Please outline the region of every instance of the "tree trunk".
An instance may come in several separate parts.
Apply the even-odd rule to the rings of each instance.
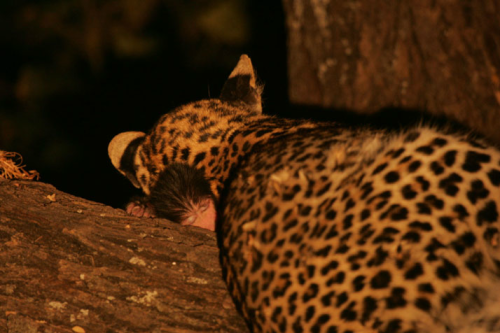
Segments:
[[[50,185],[38,182],[0,180],[0,332],[243,332],[248,330],[235,309],[222,279],[215,233],[200,229],[180,226],[163,219],[141,219],[128,216],[123,211],[62,193]]]
[[[283,0],[288,30],[289,95],[292,103],[353,110],[364,113],[372,113],[382,108],[391,107],[423,110],[435,115],[444,115],[469,126],[500,142],[500,78],[500,30],[498,24],[500,17],[500,2],[493,0],[486,0],[481,2],[436,0],[391,1],[379,0],[339,1],[310,0]]]

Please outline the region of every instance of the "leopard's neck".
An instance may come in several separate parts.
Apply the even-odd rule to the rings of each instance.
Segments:
[[[246,156],[250,154],[256,149],[265,149],[267,143],[271,140],[276,140],[287,136],[302,129],[309,129],[317,126],[309,121],[302,121],[285,119],[269,116],[259,116],[241,126],[237,126],[233,127],[224,140],[219,141],[218,147],[209,152],[214,153],[207,162],[195,166],[204,170],[206,177],[211,182],[211,188],[216,198],[218,198],[226,185],[228,179],[233,171],[237,169]]]

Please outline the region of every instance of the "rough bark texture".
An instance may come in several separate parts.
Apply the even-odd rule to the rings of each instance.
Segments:
[[[343,1],[315,0],[283,0],[288,30],[289,94],[292,103],[353,110],[369,114],[386,107],[399,107],[427,111],[433,114],[448,116],[485,134],[496,141],[500,142],[500,46],[500,2],[495,0],[473,1],[425,0],[397,1],[375,0]]]
[[[14,181],[0,180],[0,332],[245,332],[247,328],[235,309],[222,280],[215,234],[198,228],[186,228],[163,219],[142,219],[130,217],[120,210],[62,193],[50,185],[32,181]]]

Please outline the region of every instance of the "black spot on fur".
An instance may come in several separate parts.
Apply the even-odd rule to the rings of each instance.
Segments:
[[[218,155],[219,153],[219,147],[214,146],[214,148],[213,146],[210,150],[211,155],[214,156]]]
[[[418,277],[422,275],[424,272],[421,264],[419,263],[415,263],[412,267],[405,272],[405,279],[408,280],[414,280]]]
[[[309,216],[310,212],[311,212],[312,208],[311,206],[305,206],[299,205],[299,215],[303,217],[305,217]]]
[[[497,235],[499,232],[499,230],[495,227],[490,227],[486,229],[487,230],[483,233],[483,237],[488,243],[492,244],[492,241],[494,237],[497,237]]]
[[[370,237],[375,233],[374,229],[372,229],[370,224],[366,224],[361,228],[359,233],[361,237],[360,238],[357,242],[358,245],[362,245],[366,243]]]
[[[435,138],[431,144],[439,147],[444,147],[442,146],[446,145],[447,141],[446,139],[437,137],[438,138]]]
[[[344,281],[345,277],[345,273],[341,271],[342,272],[338,272],[334,277],[330,278],[327,282],[327,286],[330,286],[334,284],[342,284]]]
[[[309,322],[314,315],[315,313],[315,307],[313,306],[309,306],[306,311],[305,320],[307,322]]]
[[[355,302],[352,302],[348,307],[341,312],[341,319],[342,319],[349,322],[349,321],[353,321],[356,320],[357,316],[357,312],[353,310],[353,308],[355,304]]]
[[[420,309],[424,311],[429,312],[431,309],[431,303],[425,298],[417,298],[415,302],[415,306]]]
[[[337,226],[335,224],[333,225],[332,225],[329,231],[325,236],[325,240],[329,240],[330,239],[338,236]]]
[[[384,163],[379,165],[373,170],[372,175],[375,175],[379,173],[385,169],[388,165],[388,163]]]
[[[250,291],[251,300],[255,302],[259,294],[259,283],[258,281],[254,281],[251,286]]]
[[[316,256],[323,257],[327,257],[330,252],[332,248],[332,246],[330,245],[326,245],[326,246],[316,251],[314,251],[314,255]]]
[[[441,164],[435,161],[433,162],[432,162],[430,166],[431,170],[435,175],[439,175],[443,173],[444,172],[444,168],[441,165]]]
[[[451,173],[448,177],[442,179],[439,183],[439,188],[444,189],[446,194],[453,197],[457,194],[458,190],[459,190],[456,184],[462,182],[463,178],[459,175],[455,173]]]
[[[466,264],[467,268],[477,275],[478,275],[482,268],[483,262],[483,254],[480,252],[476,252],[473,254],[467,259]]]
[[[386,243],[390,243],[394,242],[394,238],[393,236],[399,233],[399,230],[395,228],[389,227],[385,227],[387,228],[384,228],[381,234],[376,237],[373,241],[373,244]]]
[[[405,214],[405,211],[407,215],[407,211],[406,208],[402,207],[398,204],[392,204],[389,208],[380,215],[379,219],[382,220],[386,218],[389,214],[391,215],[391,219],[394,214],[401,214],[400,212],[403,211],[402,214]]]
[[[400,331],[401,327],[401,319],[394,319],[390,321],[389,322],[386,328],[383,332],[386,333],[396,333]]]
[[[339,246],[335,252],[337,254],[344,254],[348,252],[350,248],[347,244],[341,244],[343,245]]]
[[[422,153],[426,155],[431,155],[434,151],[434,149],[430,146],[421,146],[417,148],[416,151]]]
[[[204,152],[200,152],[202,153],[198,153],[195,157],[194,161],[194,165],[196,165],[205,159],[206,155],[206,153]]]
[[[390,171],[390,172],[386,174],[384,178],[386,182],[390,184],[393,183],[394,183],[399,180],[400,176],[399,175],[396,171]]]
[[[323,276],[327,275],[331,270],[335,270],[338,266],[338,262],[336,260],[332,260],[332,261],[323,267],[320,272]]]
[[[263,218],[262,217],[262,222],[266,222],[273,218],[279,210],[279,207],[275,206],[270,202],[266,202],[265,207],[265,212],[266,212]]]
[[[162,158],[162,162],[164,166],[168,165],[170,163],[167,154],[163,154]]]
[[[456,230],[455,226],[453,225],[453,221],[451,217],[443,216],[439,218],[439,221],[440,225],[448,231],[454,233]]]
[[[424,198],[425,202],[431,206],[437,209],[443,209],[444,205],[444,201],[438,198],[434,195],[429,195]]]
[[[496,186],[500,186],[500,171],[496,169],[491,169],[487,174],[492,185]]]
[[[181,158],[183,161],[187,161],[189,157],[190,153],[190,148],[185,148],[181,150]]]
[[[314,283],[312,283],[304,293],[303,297],[302,298],[303,302],[306,303],[310,300],[316,297],[318,293],[319,289],[318,285]]]
[[[391,275],[389,271],[385,270],[381,270],[371,279],[370,284],[372,289],[380,289],[387,288],[389,284],[391,281]]]
[[[409,231],[405,235],[404,234],[402,239],[405,240],[406,240],[412,243],[418,243],[420,240],[420,234],[414,231]]]
[[[331,183],[327,183],[325,186],[316,193],[316,196],[319,197],[326,193],[330,188],[332,184]]]
[[[278,298],[284,296],[287,290],[291,285],[293,283],[291,283],[289,274],[282,274],[280,277],[280,283],[274,288],[272,296],[275,298]]]
[[[411,160],[412,157],[410,156],[406,156],[400,160],[398,164],[402,164],[407,162]]]
[[[283,232],[284,230],[285,232],[294,227],[298,225],[298,221],[297,219],[293,219],[290,221],[286,222],[283,228]]]
[[[375,207],[376,210],[379,210],[383,208],[388,202],[388,200],[383,200],[379,202]]]
[[[319,333],[321,329],[324,325],[326,323],[330,320],[330,315],[326,314],[322,314],[324,315],[319,316],[316,322],[311,329],[311,333]]]
[[[354,215],[350,214],[346,216],[343,221],[343,230],[348,230],[352,225],[353,216]]]
[[[293,333],[304,333],[304,331],[302,327],[301,320],[302,322],[302,317],[300,316],[298,316],[295,321],[292,325]]]
[[[447,152],[444,154],[444,162],[446,166],[450,167],[455,163],[456,159],[457,152],[456,150],[452,150]]]
[[[337,326],[332,325],[328,327],[327,332],[328,333],[338,333],[338,331]],[[347,331],[342,332],[345,333],[353,333],[355,332],[349,331],[345,330]]]
[[[343,304],[348,301],[348,297],[349,298],[346,292],[343,292],[337,296],[336,307],[338,308]]]
[[[254,273],[259,270],[262,266],[263,260],[263,254],[259,251],[254,249],[254,250],[252,253],[252,263],[251,272]]]
[[[362,193],[361,198],[362,200],[366,199],[367,196],[373,192],[373,189],[372,182],[368,182],[364,184],[361,187],[362,191],[363,189],[363,195]]]
[[[421,214],[430,215],[432,211],[431,210],[431,209],[427,203],[417,203],[418,213]]]
[[[366,277],[362,275],[358,275],[352,282],[354,290],[357,292],[357,291],[361,291],[364,287],[365,285],[365,281],[364,281]]]
[[[326,307],[328,307],[332,305],[332,298],[334,297],[335,293],[336,292],[332,291],[321,297],[321,303]]]
[[[429,189],[430,185],[429,181],[427,181],[424,177],[420,176],[419,176],[415,178],[418,183],[422,186],[422,190],[425,191],[427,191]]]
[[[435,238],[432,238],[430,244],[425,247],[425,252],[426,250],[428,252],[428,256],[425,258],[429,261],[434,261],[438,260],[437,255],[436,257],[435,253],[438,249],[445,248],[445,246]]]
[[[405,306],[407,302],[404,297],[405,291],[405,289],[400,287],[396,287],[391,290],[391,296],[389,296],[386,300],[386,305],[388,309],[400,308]]]
[[[442,259],[442,265],[438,267],[436,271],[436,275],[439,279],[444,280],[448,280],[452,277],[457,277],[459,274],[458,268],[452,263],[446,259]]]
[[[459,254],[463,254],[467,248],[471,248],[475,243],[476,239],[475,235],[471,232],[467,232],[463,234],[459,237],[459,238],[451,243],[451,244],[455,251]]]
[[[325,214],[326,219],[330,220],[334,220],[335,219],[337,214],[336,213],[333,209],[329,209],[326,214],[326,216]]]
[[[346,212],[351,209],[351,208],[355,206],[355,203],[352,198],[349,198],[346,203],[345,207],[344,212]]]
[[[486,198],[488,196],[489,192],[484,186],[483,182],[481,180],[477,179],[471,182],[471,189],[467,192],[467,196],[469,200],[472,204],[476,204],[477,200],[480,199]]]
[[[481,169],[481,163],[486,163],[490,161],[491,159],[489,155],[472,151],[468,151],[466,155],[466,157],[465,161],[462,165],[462,169],[465,171],[471,172],[475,172]]]
[[[362,313],[361,322],[363,324],[369,320],[370,320],[372,313],[378,308],[376,299],[373,298],[369,296],[366,296],[363,300],[363,309]]]
[[[363,209],[360,216],[360,220],[363,221],[370,217],[371,213],[369,209]]]
[[[417,192],[413,190],[411,185],[409,183],[402,188],[402,194],[405,199],[409,200],[415,198],[415,197],[417,194]]]
[[[469,214],[464,206],[460,204],[456,204],[453,208],[453,211],[457,213],[460,220],[461,219],[462,219],[468,216],[469,216]]]
[[[418,285],[418,290],[419,292],[423,292],[432,294],[435,293],[434,287],[433,287],[431,283],[422,283]]]
[[[419,132],[409,132],[404,139],[404,142],[409,143],[413,142],[419,138],[420,134]]]
[[[395,211],[391,214],[391,220],[394,221],[401,221],[406,219],[408,215],[408,211],[407,208],[403,207],[401,207]]]
[[[393,154],[392,158],[396,159],[400,157],[401,155],[405,150],[404,148],[399,148],[401,149],[396,150]]]
[[[283,201],[290,201],[294,199],[295,195],[301,191],[301,189],[300,185],[297,184],[293,186],[291,190],[283,193],[282,198]]]
[[[412,228],[419,229],[425,231],[432,231],[433,229],[431,224],[426,222],[425,222],[416,221],[412,222],[408,225]]]
[[[478,226],[482,226],[483,222],[492,223],[498,220],[498,214],[496,204],[494,201],[490,201],[486,203],[486,204],[482,209],[477,212],[476,218],[476,222]]]
[[[201,134],[198,140],[199,143],[202,143],[207,142],[210,137],[210,134],[208,133],[203,133],[205,134]]]
[[[412,173],[418,170],[421,165],[421,162],[417,160],[418,161],[414,161],[408,166],[408,170],[411,174]]]
[[[379,196],[380,198],[389,199],[391,196],[392,195],[390,191],[385,191],[379,194]]]

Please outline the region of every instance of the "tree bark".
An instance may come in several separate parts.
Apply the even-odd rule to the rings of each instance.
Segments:
[[[435,115],[446,116],[465,124],[500,143],[500,132],[498,128],[500,120],[500,31],[498,24],[500,17],[500,2],[493,0],[486,0],[481,2],[436,0],[389,1],[381,0],[337,1],[319,0],[283,0],[288,32],[289,95],[292,103],[353,110],[369,114],[388,107],[423,110]]]
[[[56,190],[53,186],[38,182],[0,180],[0,332],[246,332],[246,325],[236,311],[222,279],[215,233],[201,229],[184,227],[162,219],[141,219],[128,216],[121,210],[75,197]]]

